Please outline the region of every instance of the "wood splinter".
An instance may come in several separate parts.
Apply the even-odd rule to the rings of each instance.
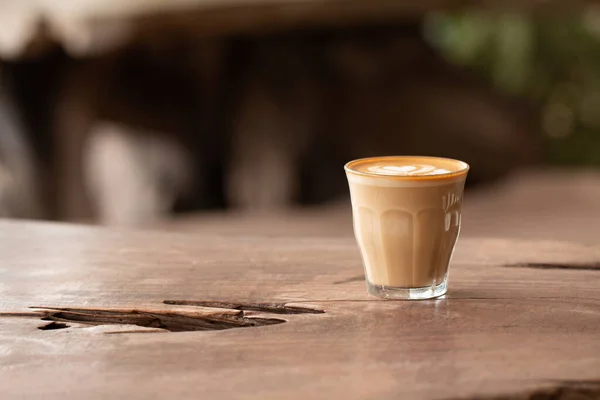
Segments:
[[[247,327],[272,325],[287,322],[282,319],[245,317],[243,311],[231,310],[227,311],[203,310],[150,310],[128,309],[99,309],[65,308],[33,307],[43,311],[43,320],[65,323],[72,322],[91,325],[103,325],[107,324],[122,325],[136,325],[141,327],[158,328],[173,332],[219,330]]]
[[[204,307],[226,309],[249,311],[255,311],[278,314],[321,314],[326,312],[324,310],[303,306],[289,305],[285,303],[238,303],[219,301],[178,300],[165,300],[163,304],[172,305],[197,306]]]

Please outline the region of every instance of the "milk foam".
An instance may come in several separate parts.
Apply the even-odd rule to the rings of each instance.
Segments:
[[[396,187],[431,186],[435,186],[454,181],[460,181],[465,179],[469,166],[462,161],[436,157],[414,156],[384,156],[354,160],[346,164],[345,168],[350,181],[366,185]]]
[[[412,164],[408,165],[404,164],[392,165],[386,164],[388,165],[374,165],[366,168],[368,172],[375,174],[405,176],[426,176],[447,174],[453,172],[444,168],[439,168],[433,165],[421,164]]]

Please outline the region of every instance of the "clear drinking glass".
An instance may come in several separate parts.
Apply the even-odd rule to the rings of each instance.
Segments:
[[[354,232],[362,257],[369,293],[382,298],[399,299],[426,299],[441,296],[447,292],[448,268],[460,230],[463,190],[469,167],[465,162],[446,158],[413,156],[392,156],[360,159],[346,163],[345,169],[349,185],[352,205]]]

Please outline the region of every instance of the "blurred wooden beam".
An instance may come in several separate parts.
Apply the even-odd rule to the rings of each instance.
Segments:
[[[63,0],[59,2],[52,0],[39,0],[32,2],[48,13],[57,13],[85,18],[127,18],[179,12],[188,13],[221,11],[237,13],[242,10],[245,15],[261,14],[265,9],[280,10],[282,17],[287,17],[283,14],[301,12],[317,16],[322,13],[327,14],[333,11],[341,15],[353,14],[359,17],[366,17],[372,14],[386,16],[392,13],[411,14],[458,7],[481,7],[506,8],[520,10],[547,8],[570,8],[574,9],[597,3],[595,0],[575,0],[571,1],[557,0],[375,0],[368,1],[354,0],[169,0],[131,0],[125,1],[109,0]]]
[[[107,0],[34,0],[25,2],[20,0],[6,0],[0,3],[0,57],[17,58],[27,54],[36,43],[49,41],[63,44],[68,52],[76,56],[84,56],[108,51],[141,33],[174,28],[184,30],[189,34],[204,36],[226,35],[237,33],[258,33],[290,28],[332,26],[365,23],[385,22],[402,18],[417,17],[434,10],[454,10],[471,8],[525,11],[575,12],[597,2],[589,0],[566,1],[562,0],[378,0],[172,0],[131,0],[127,1]]]

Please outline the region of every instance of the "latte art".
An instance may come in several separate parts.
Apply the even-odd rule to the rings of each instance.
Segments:
[[[425,179],[431,182],[450,179],[457,179],[460,175],[468,170],[468,165],[461,161],[437,157],[415,156],[387,156],[385,157],[378,157],[366,158],[352,161],[345,166],[347,172],[351,174],[358,174],[350,179],[360,179],[366,175],[377,176],[385,179],[386,183],[381,180],[375,181],[381,184],[391,184],[392,181],[405,186],[410,181]]]
[[[374,174],[408,176],[438,175],[450,173],[451,171],[447,169],[437,167],[433,165],[419,164],[413,164],[411,165],[375,165],[367,167],[367,171]]]

